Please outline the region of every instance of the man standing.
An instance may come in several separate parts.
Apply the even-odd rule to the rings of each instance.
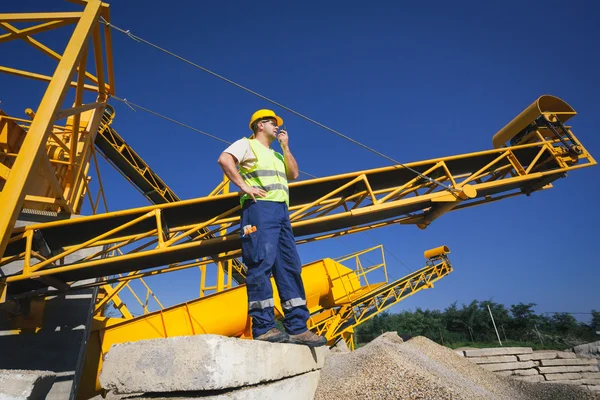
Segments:
[[[288,212],[289,202],[288,180],[296,180],[299,172],[297,163],[289,148],[288,132],[278,129],[284,121],[271,110],[262,109],[255,112],[250,119],[249,126],[253,133],[251,139],[243,138],[230,145],[220,156],[218,162],[227,177],[240,188],[242,195],[240,200],[242,208],[241,220],[242,258],[248,268],[246,282],[253,337],[258,340],[304,344],[311,347],[325,345],[326,339],[311,332],[307,327],[309,316],[301,273],[301,262],[296,247]],[[281,300],[281,305],[284,311],[284,325],[286,332],[281,332],[275,326],[273,292],[270,280],[272,272]],[[271,149],[271,142],[279,140],[284,155]]]

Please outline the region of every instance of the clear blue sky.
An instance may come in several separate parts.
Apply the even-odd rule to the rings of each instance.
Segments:
[[[112,23],[256,91],[405,163],[492,148],[491,136],[543,93],[558,96],[572,105],[579,114],[572,119],[573,131],[592,154],[600,158],[600,140],[597,134],[600,80],[598,72],[599,6],[591,1],[504,2],[500,5],[481,2],[358,2],[354,1],[312,2],[155,2],[134,0],[111,3]],[[536,311],[588,312],[600,308],[598,285],[600,274],[596,261],[600,167],[575,171],[551,190],[447,214],[423,231],[413,226],[395,226],[299,247],[303,262],[342,255],[380,243],[396,257],[386,255],[391,278],[398,278],[409,272],[397,259],[413,270],[424,266],[423,250],[444,244],[450,247],[454,272],[436,284],[434,289],[419,293],[396,306],[391,311],[416,308],[443,309],[451,304],[490,299],[507,305],[523,302],[537,302]],[[248,134],[248,117],[258,108],[272,108],[283,117],[290,135],[290,146],[303,171],[322,176],[388,165],[388,161],[210,75],[113,31],[117,95],[231,142]],[[118,113],[113,126],[183,200],[203,196],[221,181],[222,174],[216,162],[224,144],[111,100]],[[11,115],[23,116],[24,107],[36,108],[44,85],[0,74],[0,106]],[[169,305],[196,297],[199,288],[197,269],[148,280],[162,301]],[[105,163],[102,171],[112,210],[147,205],[147,201]],[[2,65],[14,67],[35,66],[39,72],[51,73],[52,62],[23,43],[2,44]],[[2,4],[4,12],[71,10],[79,8],[69,3],[36,1]],[[47,44],[60,43],[57,37],[49,36]]]

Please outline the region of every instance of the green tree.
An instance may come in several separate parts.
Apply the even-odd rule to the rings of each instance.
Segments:
[[[534,328],[538,318],[532,309],[537,303],[530,303],[526,304],[522,303],[518,303],[517,305],[511,305],[510,310],[512,316],[511,327],[511,331],[517,336],[519,340],[526,340],[528,335]]]
[[[591,313],[592,313],[592,317],[591,324],[592,330],[596,331],[600,331],[600,311],[594,310],[592,310]]]
[[[467,307],[464,303],[462,307],[459,311],[459,321],[463,324],[467,331],[470,339],[473,343],[475,341],[474,336],[474,329],[476,325],[479,312],[478,301],[474,299]]]
[[[495,322],[500,337],[507,340],[506,330],[509,326],[511,322],[511,318],[509,312],[503,304],[496,303],[490,300],[480,302],[480,308],[483,318],[481,333],[485,335],[485,340],[496,341],[497,339],[496,333],[494,329],[494,323]],[[493,323],[489,314],[491,310],[494,321]]]
[[[578,325],[577,320],[571,315],[567,313],[555,313],[551,318],[554,328],[555,332],[562,335],[566,335],[573,334],[576,329],[577,329]]]

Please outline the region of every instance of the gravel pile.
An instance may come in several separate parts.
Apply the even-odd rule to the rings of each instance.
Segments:
[[[484,369],[459,356],[451,350],[423,337],[416,337],[404,342],[396,333],[388,332],[380,336],[365,346],[351,353],[334,353],[330,355],[321,371],[321,377],[314,400],[391,399],[470,399],[526,400],[549,399],[555,400],[566,399],[571,400],[600,399],[589,391],[569,385],[521,382],[508,377],[502,377]]]

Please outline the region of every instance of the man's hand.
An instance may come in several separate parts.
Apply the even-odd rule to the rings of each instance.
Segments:
[[[286,176],[289,181],[297,179],[299,175],[298,165],[291,152],[289,148],[289,139],[287,131],[284,129],[279,131],[278,139],[280,144],[283,151],[284,158],[284,162],[286,167]]]
[[[246,184],[245,184],[240,187],[240,188],[243,193],[247,194],[252,197],[252,198],[256,203],[256,199],[255,196],[264,197],[262,198],[266,197],[267,192],[263,190],[258,188],[252,187]]]
[[[289,138],[286,130],[281,130],[279,131],[278,140],[282,149],[284,150],[288,149],[288,144]]]

